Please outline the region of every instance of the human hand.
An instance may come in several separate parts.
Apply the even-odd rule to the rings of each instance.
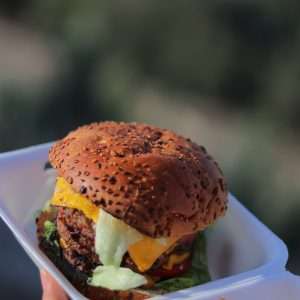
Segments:
[[[64,291],[59,285],[50,275],[50,274],[43,270],[41,270],[40,273],[42,288],[43,291],[42,300],[68,300],[68,298],[65,292]]]

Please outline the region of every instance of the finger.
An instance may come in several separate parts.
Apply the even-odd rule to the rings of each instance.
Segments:
[[[54,279],[45,271],[41,270],[40,274],[43,292],[42,300],[68,300],[68,298],[64,291]]]

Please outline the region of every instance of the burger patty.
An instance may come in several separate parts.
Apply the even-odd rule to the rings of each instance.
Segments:
[[[40,248],[73,285],[77,290],[87,297],[87,299],[96,300],[121,299],[124,300],[142,300],[147,299],[152,295],[149,292],[140,290],[114,291],[104,288],[91,286],[87,284],[89,274],[81,271],[67,260],[64,255],[61,247],[57,248],[57,244],[55,242],[58,238],[56,230],[50,238],[45,238],[45,225],[44,227],[45,221],[56,222],[57,214],[57,210],[46,210],[41,213],[36,220],[37,230],[37,235]]]
[[[95,251],[94,240],[95,242],[95,234],[94,223],[89,219],[79,210],[65,207],[57,207],[58,212],[56,221],[58,234],[60,238],[60,244],[63,250],[63,255],[68,262],[79,270],[84,272],[89,273],[98,265],[102,263]],[[155,271],[159,270],[168,259],[171,254],[180,254],[191,250],[195,235],[191,235],[185,237],[178,241],[176,245],[172,250],[161,255],[146,273],[151,274]],[[126,252],[122,264],[122,266],[128,267],[136,272],[139,272],[138,268]],[[187,270],[182,270],[182,272]]]
[[[90,219],[86,218],[83,213],[75,209],[62,207],[58,207],[58,212],[56,222],[57,226],[57,230],[60,238],[60,244],[63,250],[64,257],[70,264],[74,266],[79,270],[88,273],[93,269],[100,263],[98,255],[95,252],[94,239],[95,241],[95,232],[93,227],[93,223]]]

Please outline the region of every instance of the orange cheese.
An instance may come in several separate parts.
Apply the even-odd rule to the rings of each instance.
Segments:
[[[170,256],[168,260],[163,266],[163,268],[168,270],[172,270],[174,265],[179,264],[185,260],[189,257],[190,253],[187,252],[180,255],[173,254],[171,255]]]
[[[65,240],[61,238],[59,239],[60,245],[63,249],[66,249],[68,246]]]
[[[130,256],[135,263],[138,267],[139,271],[143,272],[149,269],[157,259],[173,245],[178,239],[178,237],[174,238],[167,238],[155,239],[145,236],[144,238],[132,245],[130,245],[128,251]]]
[[[155,239],[144,235],[143,238],[134,244],[130,245],[128,249],[128,252],[131,258],[137,266],[140,271],[144,272],[150,268],[156,260],[161,255],[174,245],[174,243],[181,237]],[[54,194],[51,200],[51,204],[59,206],[67,207],[77,209],[83,212],[87,218],[91,219],[96,223],[98,219],[99,215],[99,208],[93,204],[90,200],[80,194],[73,191],[69,183],[62,177],[58,177],[57,180],[55,189]]]
[[[54,194],[51,200],[51,204],[59,206],[67,207],[77,209],[83,212],[87,218],[92,219],[96,223],[98,218],[99,212],[99,208],[93,204],[90,200],[78,193],[74,192],[68,182],[62,177],[58,177],[57,180],[55,189]]]

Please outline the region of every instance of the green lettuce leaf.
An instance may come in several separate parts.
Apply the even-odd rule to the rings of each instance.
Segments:
[[[88,284],[98,287],[102,287],[107,288],[111,290],[126,290],[141,286],[147,283],[147,281],[144,276],[134,272],[130,269],[126,268],[111,266],[98,266],[93,272],[93,276],[88,280]]]
[[[113,290],[126,290],[140,286],[147,282],[146,278],[140,274],[134,272],[130,269],[120,267],[124,254],[128,251],[128,247],[144,237],[137,231],[118,219],[107,213],[102,209],[96,225],[95,249],[103,265],[104,266],[98,266],[93,272],[92,277],[88,279],[88,284],[107,288]]]
[[[54,246],[57,250],[58,251],[60,247],[57,238],[58,238],[57,233],[57,229],[55,223],[51,221],[47,220],[44,223],[44,230],[43,235],[46,241],[50,244]]]
[[[96,226],[95,249],[97,254],[98,254],[103,265],[111,265],[119,268],[124,255],[127,251],[129,246],[134,243],[143,238],[143,236],[137,231],[118,219],[107,213],[103,209],[100,212],[101,217],[99,217]]]
[[[56,231],[56,225],[52,222],[48,220],[47,219],[44,223],[44,236],[47,241],[51,241],[52,238]]]
[[[201,284],[205,283],[211,280],[208,269],[207,263],[206,246],[206,242],[204,233],[200,232],[197,236],[194,244],[192,260],[192,265],[188,272],[183,275],[179,277],[168,279],[160,282],[155,285],[155,288],[161,289],[164,292],[172,292],[183,289],[192,287]]]

